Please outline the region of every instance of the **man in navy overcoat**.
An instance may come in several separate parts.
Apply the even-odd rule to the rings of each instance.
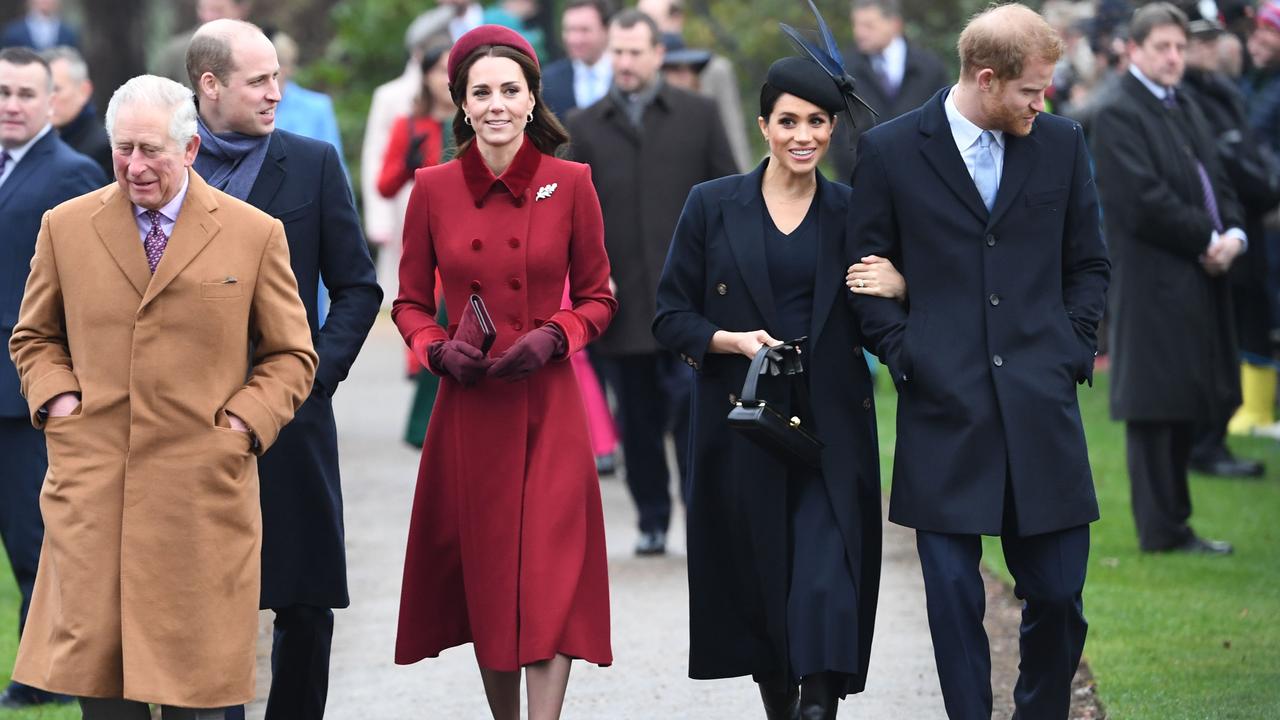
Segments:
[[[1003,5],[979,14],[960,35],[961,79],[916,110],[866,132],[860,141],[849,216],[850,262],[872,254],[890,257],[906,278],[909,305],[858,294],[854,300],[867,344],[885,361],[899,390],[898,428],[889,520],[916,529],[941,688],[950,718],[990,718],[992,704],[988,643],[982,624],[985,596],[979,569],[982,535],[999,535],[1023,610],[1020,677],[1013,693],[1019,718],[1065,718],[1086,631],[1081,599],[1089,545],[1088,524],[1099,518],[1075,387],[1090,379],[1109,269],[1088,151],[1079,124],[1040,112],[1063,44],[1044,20],[1023,5]]]
[[[261,607],[276,611],[271,685],[266,718],[321,719],[326,700],[334,608],[349,606],[336,429],[330,398],[350,369],[379,310],[381,294],[345,174],[333,145],[274,129],[274,109],[279,100],[278,61],[273,46],[256,26],[236,20],[216,20],[201,27],[194,36],[186,60],[199,103],[201,147],[194,167],[208,182],[283,221],[291,260],[320,360],[312,393],[259,462],[263,524]],[[323,327],[318,322],[316,300],[321,277],[332,299]],[[219,58],[232,57],[230,68],[218,76]]]
[[[0,254],[0,330],[7,339],[16,322],[43,213],[59,204],[107,184],[102,172],[90,159],[67,146],[51,127],[52,77],[46,62],[27,48],[11,48],[0,51],[0,156]],[[43,534],[38,495],[48,466],[43,434],[32,427],[15,368],[7,352],[0,361],[0,457],[4,457],[6,467],[0,474],[0,533],[21,594],[19,629],[20,634],[31,599]],[[0,707],[13,708],[41,704],[54,699],[49,693],[12,682],[0,696]]]

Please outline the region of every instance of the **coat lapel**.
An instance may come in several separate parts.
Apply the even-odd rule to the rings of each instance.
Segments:
[[[189,171],[190,183],[177,220],[157,269],[146,288],[142,303],[144,307],[161,293],[204,248],[221,228],[212,213],[217,209],[217,200],[208,185],[193,171]],[[137,239],[136,225],[133,231],[133,239]]]
[[[258,175],[246,200],[251,205],[266,212],[284,182],[286,175],[284,161],[286,154],[284,140],[279,132],[272,132],[267,151]]]
[[[0,187],[0,209],[4,208],[7,203],[15,196],[26,181],[43,163],[43,157],[53,152],[57,139],[56,131],[51,129],[48,133],[35,143],[17,165],[13,169],[9,176]]]
[[[117,185],[113,185],[102,197],[102,206],[92,214],[92,223],[99,237],[118,266],[128,279],[141,298],[145,295],[151,276],[130,199]]]
[[[959,201],[985,224],[990,214],[984,204],[956,146],[943,105],[949,87],[937,93],[926,105],[920,121],[920,132],[928,137],[920,148],[928,162]]]
[[[1004,137],[1006,145],[1000,184],[988,223],[988,227],[994,226],[1009,209],[1020,195],[1020,191],[1028,178],[1038,159],[1040,144],[1033,129],[1032,133],[1025,137],[1017,137],[1005,132]]]
[[[720,201],[726,237],[740,272],[747,286],[748,292],[765,322],[765,328],[772,336],[777,328],[776,308],[767,267],[763,222],[765,210],[760,187],[765,164],[761,163],[754,171],[743,176],[736,192]]]
[[[817,177],[818,184],[816,198],[819,203],[818,227],[819,247],[819,257],[816,269],[809,346],[813,348],[825,324],[833,304],[838,301],[837,292],[844,287],[843,248],[844,232],[847,221],[847,205],[838,202],[838,197],[827,180],[818,172]]]

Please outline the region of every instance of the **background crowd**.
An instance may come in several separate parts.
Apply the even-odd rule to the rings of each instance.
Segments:
[[[686,460],[691,362],[659,346],[650,330],[659,278],[679,214],[693,185],[753,168],[765,154],[755,132],[756,90],[771,59],[791,52],[774,28],[776,19],[806,26],[803,4],[769,0],[744,13],[733,0],[642,0],[624,3],[645,16],[611,33],[610,21],[625,8],[609,0],[286,1],[197,0],[193,2],[12,0],[0,3],[0,46],[33,47],[51,64],[53,127],[67,145],[91,159],[102,172],[90,185],[114,176],[101,110],[120,81],[146,71],[189,84],[186,51],[198,25],[221,18],[248,19],[263,27],[279,56],[283,81],[274,126],[333,145],[351,187],[386,309],[399,293],[400,238],[415,170],[454,157],[453,105],[444,64],[454,40],[481,24],[500,24],[520,32],[542,59],[544,101],[571,132],[570,158],[590,165],[602,208],[617,314],[601,339],[574,359],[575,376],[584,398],[597,470],[605,478],[621,467],[638,513],[638,555],[662,554],[672,513],[679,507]],[[1049,110],[1083,124],[1095,163],[1108,244],[1116,269],[1100,341],[1099,370],[1109,371],[1110,416],[1125,423],[1125,459],[1138,548],[1221,556],[1239,548],[1192,532],[1188,470],[1226,478],[1266,478],[1266,445],[1253,442],[1239,457],[1228,448],[1229,435],[1280,439],[1275,413],[1280,303],[1280,1],[1225,0],[1178,4],[1188,18],[1184,68],[1130,19],[1139,2],[1048,0],[1036,7],[1067,42],[1048,94]],[[954,29],[982,3],[897,0],[818,2],[843,35],[847,64],[866,102],[877,111],[838,125],[825,177],[849,183],[860,133],[921,105],[955,78]],[[33,494],[11,491],[5,478],[4,541],[27,608],[40,529]],[[407,352],[405,365],[416,399],[402,430],[407,443],[422,445],[438,381]],[[49,207],[16,202],[18,161],[0,157],[0,226],[31,224]],[[1136,82],[1169,91],[1155,98],[1178,114],[1174,128],[1142,114]],[[322,286],[304,289],[314,334],[338,294]],[[12,330],[24,284],[17,278],[4,288],[3,331]],[[1187,227],[1178,208],[1212,200],[1212,227]],[[1134,153],[1135,138],[1171,133],[1171,145],[1147,158]],[[0,397],[4,442],[27,420],[25,402],[10,413]],[[5,250],[5,263],[25,269],[27,260]],[[446,325],[456,308],[441,307],[438,319]]]

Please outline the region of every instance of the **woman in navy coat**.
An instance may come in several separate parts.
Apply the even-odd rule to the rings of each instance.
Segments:
[[[761,93],[760,127],[771,155],[752,172],[704,183],[693,188],[679,221],[659,287],[654,335],[698,371],[692,405],[689,463],[688,543],[691,614],[690,677],[704,679],[750,675],[758,682],[768,718],[834,718],[839,698],[864,688],[878,593],[881,544],[881,501],[872,386],[848,298],[842,259],[850,188],[825,180],[816,167],[826,151],[843,98],[833,81],[810,59],[788,58],[773,64]],[[750,359],[761,346],[805,336],[803,382],[763,378],[760,395],[785,406],[824,441],[820,471],[786,464],[728,426],[726,417],[743,385]],[[901,278],[887,261],[868,258],[860,272],[861,292],[896,297],[905,293]]]

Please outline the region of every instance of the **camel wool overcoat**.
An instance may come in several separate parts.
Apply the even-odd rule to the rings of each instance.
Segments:
[[[34,424],[46,432],[50,467],[39,499],[46,529],[33,600],[13,674],[15,680],[54,692],[201,708],[236,705],[253,699],[260,572],[261,523],[256,457],[271,445],[310,391],[317,362],[280,221],[208,186],[190,170],[188,190],[155,275],[150,274],[131,202],[116,184],[60,204],[44,216],[11,349]],[[81,393],[81,406],[69,417],[44,419],[37,410],[64,391]],[[230,428],[227,412],[244,420],[258,441]]]

